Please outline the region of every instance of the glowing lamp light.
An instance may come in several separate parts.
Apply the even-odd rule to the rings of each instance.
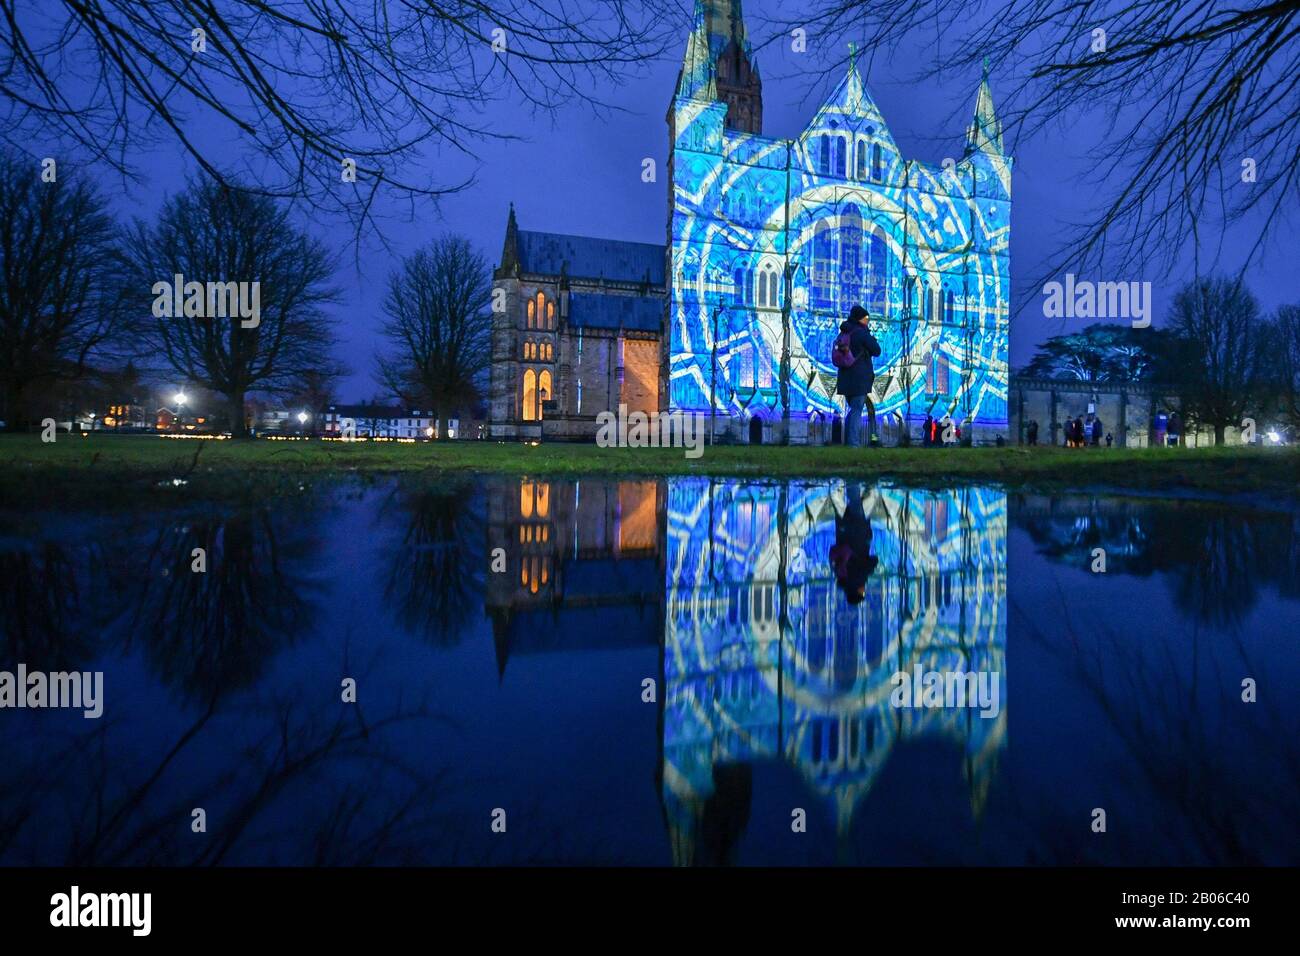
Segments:
[[[300,411],[297,416],[298,421],[302,424],[304,424],[307,422],[309,415],[304,411]]]
[[[434,433],[434,428],[430,426],[426,428],[426,435],[431,438],[433,437]]]
[[[174,397],[174,402],[179,406],[183,406],[189,399],[183,391],[178,391]]]
[[[1280,441],[1280,434],[1274,430],[1270,430],[1267,434],[1267,438],[1274,444],[1278,444]]]

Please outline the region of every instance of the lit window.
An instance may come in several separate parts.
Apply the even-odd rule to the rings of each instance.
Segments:
[[[526,369],[523,375],[522,386],[522,418],[526,421],[533,421],[538,419],[537,392],[537,377],[534,369]]]
[[[551,389],[552,376],[550,370],[542,370],[538,378],[537,409],[536,419],[540,420],[542,416],[542,403],[552,398]]]

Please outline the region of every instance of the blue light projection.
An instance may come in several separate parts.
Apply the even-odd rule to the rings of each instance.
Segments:
[[[938,736],[960,745],[973,814],[982,813],[1006,737],[1006,494],[989,488],[925,491],[826,482],[755,485],[723,479],[669,479],[667,509],[663,769],[662,795],[677,864],[697,862],[701,827],[717,788],[716,769],[770,758],[795,767],[810,791],[823,799],[821,813],[843,835],[897,742],[922,736]],[[895,672],[998,673],[1003,691],[1000,712],[982,718],[970,709],[895,707],[890,700]],[[869,522],[874,563],[860,604],[849,604],[827,558],[837,541],[837,517],[856,501]]]
[[[787,405],[792,423],[838,411],[830,346],[851,305],[860,303],[885,317],[872,326],[882,345],[875,402],[886,421],[916,423],[928,413],[974,423],[977,441],[1005,432],[1007,419],[1010,169],[986,76],[981,84],[963,155],[936,166],[904,159],[854,64],[804,132],[794,140],[774,139],[725,127],[728,106],[717,98],[718,43],[707,27],[700,3],[673,106],[669,408],[778,419]]]

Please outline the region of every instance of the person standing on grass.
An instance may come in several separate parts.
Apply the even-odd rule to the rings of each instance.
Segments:
[[[844,444],[851,447],[861,445],[861,417],[864,405],[868,408],[869,419],[868,440],[874,439],[876,432],[876,419],[874,406],[868,398],[874,382],[874,370],[872,358],[881,355],[880,344],[868,329],[869,312],[860,305],[855,305],[850,311],[848,319],[841,324],[839,336],[835,340],[832,351],[832,362],[838,370],[836,393],[845,396],[847,409],[844,425]]]

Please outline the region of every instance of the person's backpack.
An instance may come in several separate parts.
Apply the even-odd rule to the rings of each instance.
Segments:
[[[852,353],[851,340],[851,332],[841,332],[834,341],[832,349],[831,361],[835,367],[841,369],[848,368],[855,364],[859,356]]]

